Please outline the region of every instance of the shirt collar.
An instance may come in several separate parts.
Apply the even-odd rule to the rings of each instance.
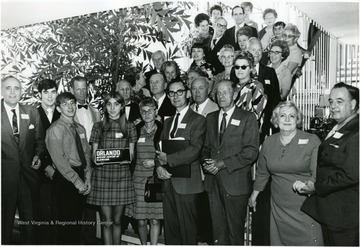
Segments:
[[[179,112],[178,111],[176,112],[181,114],[180,115],[184,116],[188,110],[189,109],[189,105],[186,106],[186,107]]]
[[[7,104],[4,100],[4,106],[6,110],[6,111],[11,112],[12,109],[15,109],[17,113],[19,110],[19,104],[18,102],[14,108],[12,108],[8,105]]]
[[[226,112],[227,114],[227,116],[231,117],[234,111],[236,106],[235,105]],[[223,113],[225,113],[223,110],[223,109],[220,110],[220,114],[222,117]]]

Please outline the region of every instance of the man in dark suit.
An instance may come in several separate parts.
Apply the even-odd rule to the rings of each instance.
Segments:
[[[37,220],[50,222],[52,220],[56,220],[56,207],[53,184],[52,181],[58,175],[55,171],[52,160],[47,150],[46,150],[40,158],[41,160],[41,165],[39,169],[39,176],[40,180],[39,195],[38,207]],[[37,107],[43,128],[43,136],[46,136],[46,131],[50,126],[54,122],[60,117],[60,115],[55,106],[55,101],[57,94],[58,87],[55,81],[48,79],[44,79],[39,82],[38,87],[38,93],[42,103]],[[44,225],[37,227],[37,244],[57,244],[56,239],[56,232],[54,226],[50,225]]]
[[[39,157],[45,149],[43,132],[39,114],[35,107],[19,104],[21,93],[21,84],[19,80],[12,76],[8,76],[1,80],[1,92],[3,99],[1,103],[1,154],[2,206],[1,210],[2,226],[2,244],[12,244],[11,240],[16,210],[18,207],[21,244],[34,244],[34,226],[31,222],[34,218],[36,207],[38,188],[39,184],[37,170],[41,164]]]
[[[70,92],[75,96],[76,100],[76,113],[73,119],[78,123],[79,123],[85,128],[86,132],[87,141],[91,140],[90,139],[92,128],[95,123],[100,121],[100,114],[98,110],[90,104],[88,102],[88,90],[89,86],[86,78],[81,76],[76,76],[70,80]],[[96,233],[96,229],[95,225],[87,225],[83,224],[82,229],[81,244],[89,244],[93,245],[97,244]],[[97,217],[96,213],[98,210],[97,206],[86,204],[84,211],[84,215],[83,220],[87,221],[96,222]]]
[[[341,245],[342,246],[359,246],[359,117],[358,113],[359,107],[359,89],[344,83],[338,83],[333,87],[329,98],[331,115],[337,123],[333,129],[328,135],[325,141],[320,145],[318,153],[318,163],[316,175],[316,182],[307,181],[305,186],[299,189],[300,193],[308,194],[310,197],[306,199],[301,209],[316,220],[321,223],[325,246]]]
[[[261,42],[255,37],[249,39],[247,49],[253,56],[256,71],[254,71],[257,76],[257,80],[262,83],[266,95],[268,100],[264,111],[264,122],[263,122],[260,134],[260,144],[264,141],[265,137],[278,132],[278,129],[273,126],[270,121],[273,109],[277,106],[280,101],[280,95],[279,82],[275,70],[261,63],[260,62],[262,55],[263,48],[262,50]],[[258,206],[256,212],[253,212],[252,217],[252,243],[255,245],[270,245],[270,188],[271,180],[270,178],[263,192],[258,196]]]
[[[225,18],[220,16],[216,19],[216,23],[214,25],[214,34],[213,36],[206,45],[207,49],[206,56],[206,61],[214,66],[215,71],[214,74],[215,75],[223,71],[224,71],[224,67],[219,60],[218,55],[218,53],[225,44],[229,44],[229,40],[224,36],[227,26],[227,22]]]
[[[176,108],[172,105],[170,100],[167,96],[165,92],[167,85],[165,81],[163,74],[159,73],[154,73],[150,78],[150,90],[153,97],[156,101],[158,105],[158,116],[160,117],[159,121],[164,122],[165,117],[166,118],[174,115],[176,111]]]
[[[141,122],[141,118],[140,111],[138,106],[139,105],[131,101],[132,91],[131,83],[126,80],[120,80],[117,84],[117,86],[116,91],[117,91],[121,94],[124,99],[125,102],[125,106],[122,111],[120,115],[125,114],[128,121],[132,122],[136,125],[140,123]]]
[[[189,145],[173,153],[167,153],[157,151],[157,155],[156,164],[158,177],[163,180],[163,202],[165,243],[168,245],[197,245],[197,219],[198,217],[196,205],[198,194],[204,191],[201,178],[199,155],[205,138],[205,118],[189,108],[188,101],[191,95],[185,84],[181,80],[177,80],[170,83],[167,93],[170,98],[171,102],[176,109],[176,115],[165,120],[163,130],[160,139],[161,141],[168,140],[175,138],[189,141]],[[190,177],[173,177],[163,165],[167,164],[171,167],[177,167],[190,164],[191,168],[191,172]]]
[[[226,30],[225,35],[227,39],[228,44],[230,44],[234,47],[238,44],[237,37],[236,35],[238,30],[242,27],[247,26],[251,28],[252,34],[251,36],[257,38],[257,31],[255,27],[249,26],[244,22],[245,17],[244,13],[245,15],[244,9],[240,6],[236,5],[238,6],[233,7],[232,10],[232,18],[234,19],[235,25],[232,27]]]
[[[206,118],[206,137],[204,147],[202,151],[203,169],[206,171],[204,185],[209,197],[210,209],[213,228],[214,242],[215,245],[244,245],[244,233],[247,203],[250,194],[252,190],[251,167],[257,157],[259,148],[259,134],[257,121],[254,114],[239,108],[234,105],[236,85],[228,80],[223,80],[217,86],[217,100],[221,109],[218,111],[208,114]]]
[[[154,65],[154,69],[153,69],[149,71],[144,74],[146,83],[145,89],[146,87],[149,91],[150,89],[150,79],[152,75],[157,73],[161,73],[161,68],[162,64],[166,61],[166,57],[164,52],[160,50],[157,50],[152,54],[151,59]]]

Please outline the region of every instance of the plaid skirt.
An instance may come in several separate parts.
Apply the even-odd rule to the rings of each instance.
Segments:
[[[87,203],[90,204],[102,206],[118,206],[130,204],[135,202],[135,194],[133,180],[131,175],[129,165],[111,164],[100,166],[94,167],[91,179],[91,184],[92,188],[91,191],[87,197]]]

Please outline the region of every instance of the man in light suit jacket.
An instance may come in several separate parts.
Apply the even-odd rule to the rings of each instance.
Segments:
[[[209,80],[205,77],[201,76],[193,80],[191,88],[193,103],[190,107],[192,110],[206,117],[210,113],[218,110],[219,106],[208,97],[209,93]],[[206,242],[209,244],[213,243],[212,234],[211,219],[209,206],[207,194],[204,192],[199,195],[198,211],[199,213],[198,229],[199,239],[200,242]],[[201,177],[204,178],[203,172]]]
[[[189,107],[193,110],[199,114],[203,115],[206,118],[207,114],[218,110],[219,109],[218,105],[214,102],[208,97],[210,89],[209,88],[209,82],[207,78],[205,77],[199,77],[195,79],[194,80],[191,87],[192,96],[194,103]]]
[[[310,197],[305,200],[301,210],[308,214],[316,220],[321,223],[325,246],[341,245],[344,246],[359,246],[359,117],[358,113],[359,107],[359,89],[344,83],[337,83],[333,88],[329,98],[331,115],[337,123],[327,137],[319,147],[318,156],[318,163],[315,183],[309,181],[305,182],[305,186],[299,189],[300,193],[308,194]]]
[[[177,112],[176,115],[165,120],[163,130],[160,139],[162,141],[177,138],[182,138],[190,142],[188,146],[174,153],[168,154],[158,151],[156,162],[158,177],[163,180],[163,191],[164,195],[163,200],[165,243],[168,245],[197,245],[197,212],[196,203],[198,194],[204,191],[201,178],[199,155],[204,141],[205,133],[205,118],[191,110],[188,105],[188,100],[190,97],[190,92],[181,80],[174,80],[168,87],[167,93]],[[191,165],[191,172],[190,177],[186,178],[182,177],[174,177],[162,166],[167,164],[171,167],[177,167],[183,165]]]
[[[40,221],[49,221],[58,219],[56,213],[56,206],[54,193],[53,180],[55,180],[59,174],[55,171],[51,157],[47,150],[46,150],[40,158],[41,160],[41,165],[39,169],[39,177],[40,181],[37,220]],[[39,96],[41,100],[41,104],[37,107],[43,128],[43,136],[46,136],[46,131],[50,126],[53,123],[61,116],[55,106],[55,101],[57,94],[58,87],[55,81],[50,79],[45,79],[40,81],[37,88]],[[36,244],[57,244],[57,235],[54,226],[50,225],[42,225],[37,227],[36,236]]]
[[[12,76],[8,76],[1,80],[1,92],[3,99],[1,103],[1,154],[2,205],[1,209],[2,227],[2,244],[12,244],[11,239],[16,209],[18,208],[20,220],[19,218],[21,244],[34,244],[34,227],[30,222],[34,219],[39,181],[38,180],[38,175],[36,170],[40,167],[41,163],[39,158],[45,148],[43,132],[38,111],[35,107],[19,104],[21,93],[21,84],[19,80]]]
[[[203,169],[206,171],[205,176],[204,187],[209,197],[211,217],[213,224],[214,245],[244,245],[244,230],[246,214],[247,202],[252,189],[251,167],[258,155],[259,145],[259,134],[257,121],[254,114],[239,108],[234,105],[236,85],[232,82],[228,80],[223,80],[217,86],[217,98],[221,110],[208,114],[206,118],[206,137],[204,147],[202,151]]]
[[[91,132],[94,124],[100,121],[100,114],[98,110],[87,102],[88,96],[88,83],[86,78],[81,76],[76,76],[70,80],[70,92],[75,96],[76,100],[76,114],[74,120],[79,123],[85,128],[86,132],[87,141],[90,141]],[[85,225],[85,223],[82,227],[82,231],[81,244],[90,244],[94,245],[97,244],[96,233],[96,227],[93,225]],[[96,215],[97,207],[93,205],[86,204],[84,211],[84,220],[89,221],[96,222]]]
[[[252,31],[251,37],[256,37],[257,39],[257,32],[256,28],[246,25],[244,21],[245,17],[245,13],[243,8],[241,6],[237,5],[232,8],[232,18],[234,19],[235,25],[232,27],[226,30],[225,34],[224,34],[227,40],[228,44],[232,45],[234,47],[238,45],[237,37],[236,35],[238,30],[242,27],[246,26],[250,28],[251,28],[251,33]]]

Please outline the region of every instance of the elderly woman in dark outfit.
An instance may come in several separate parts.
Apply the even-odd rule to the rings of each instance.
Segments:
[[[206,62],[206,53],[205,55],[206,48],[203,44],[199,43],[194,43],[191,49],[191,56],[193,60],[192,64],[190,65],[189,70],[192,70],[196,68],[200,68],[202,71],[206,72],[208,78],[211,79],[213,78],[214,68],[210,63]]]
[[[258,170],[253,192],[249,200],[249,206],[256,210],[256,200],[258,195],[265,187],[270,176],[272,177],[271,190],[270,241],[271,245],[286,245],[294,246],[303,245],[312,246],[323,245],[323,239],[320,225],[313,219],[300,210],[301,206],[306,198],[306,196],[296,193],[293,189],[293,183],[298,180],[308,180],[315,181],[316,177],[317,155],[318,148],[320,141],[316,135],[301,131],[299,128],[302,123],[302,115],[294,103],[289,101],[282,102],[274,109],[271,121],[274,125],[279,127],[280,132],[266,138],[262,146],[258,161]]]

